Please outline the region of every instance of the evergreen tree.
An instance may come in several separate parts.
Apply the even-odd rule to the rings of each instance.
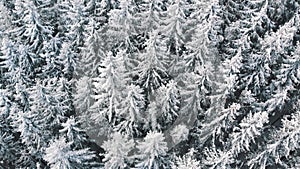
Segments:
[[[150,111],[156,111],[155,114],[157,122],[155,123],[158,123],[160,127],[159,128],[164,130],[165,129],[172,124],[173,124],[179,115],[180,103],[181,103],[179,90],[176,83],[172,80],[165,86],[161,86],[158,90],[156,94],[155,101],[156,104],[151,104],[149,105],[149,109],[153,109]]]
[[[105,149],[106,153],[104,154],[104,158],[103,160],[105,163],[104,169],[110,169],[119,168],[121,169],[128,168],[132,162],[132,160],[129,156],[129,153],[133,150],[134,146],[134,141],[130,139],[129,139],[118,132],[114,132],[111,136],[110,140],[105,141],[102,146]]]
[[[127,96],[122,102],[119,109],[118,115],[120,119],[120,123],[116,126],[116,130],[120,131],[120,132],[130,136],[138,136],[142,134],[144,132],[143,129],[145,127],[146,121],[146,116],[144,111],[145,107],[145,96],[141,93],[143,93],[142,89],[138,86],[132,85],[130,85],[127,90]]]
[[[143,87],[142,88],[146,90],[148,94],[149,94],[162,85],[165,84],[168,78],[168,75],[165,68],[165,64],[164,62],[162,53],[164,49],[162,49],[158,41],[157,40],[158,36],[156,31],[154,33],[150,35],[150,39],[146,42],[146,50],[145,52],[141,54],[142,60],[138,66],[137,68],[138,70],[139,75],[138,84]]]
[[[164,140],[165,138],[163,134],[164,133],[149,131],[151,132],[148,132],[146,137],[145,137],[143,142],[139,142],[137,146],[139,150],[139,154],[137,156],[138,160],[139,158],[137,165],[136,163],[136,167],[150,169],[168,168],[170,166],[170,162],[167,156],[167,144]]]
[[[74,95],[74,104],[77,111],[78,109],[78,112],[83,112],[84,117],[85,116],[89,116],[88,112],[93,102],[93,96],[92,98],[93,93],[92,80],[90,77],[84,76],[76,81],[76,92]]]
[[[145,36],[155,30],[159,31],[163,22],[164,17],[166,17],[167,12],[166,12],[168,4],[167,4],[162,0],[150,0],[148,1],[142,1],[139,7],[140,11],[137,15],[137,17],[140,21],[140,25],[138,25],[139,31]]]
[[[163,20],[164,25],[160,29],[160,33],[161,31],[164,41],[165,41],[167,50],[166,53],[169,56],[168,61],[170,62],[168,67],[169,71],[168,71],[172,76],[176,76],[179,72],[176,69],[178,63],[182,58],[182,54],[185,47],[183,46],[186,41],[186,36],[187,36],[186,32],[188,28],[186,25],[187,24],[188,12],[190,8],[190,5],[188,1],[184,0],[176,0],[168,7],[167,12],[167,17]]]
[[[80,128],[80,126],[78,122],[77,121],[76,122],[74,117],[70,117],[66,122],[61,124],[62,125],[62,129],[59,130],[60,133],[66,136],[66,140],[68,143],[72,143],[70,145],[72,149],[77,149],[84,148],[89,140],[88,139],[86,134],[84,130]]]
[[[189,130],[186,125],[182,124],[178,124],[180,125],[176,125],[172,131],[171,130],[170,134],[172,138],[172,141],[176,144],[180,142],[188,140],[189,132]]]
[[[124,70],[122,63],[122,58],[118,58],[113,56],[111,52],[109,52],[106,57],[101,64],[99,68],[100,76],[93,78],[94,83],[93,81],[95,95],[94,96],[95,102],[91,108],[93,112],[92,116],[97,122],[101,119],[106,118],[109,123],[114,125],[116,118],[116,113],[121,96],[121,92],[123,88],[124,83],[122,74],[121,74]]]
[[[114,9],[112,9],[109,13],[108,29],[107,33],[110,37],[111,44],[115,47],[114,50],[118,50],[118,48],[122,48],[126,50],[126,52],[133,52],[137,50],[132,40],[132,36],[136,34],[136,30],[135,26],[137,21],[135,21],[136,19],[134,15],[137,11],[135,1],[131,0],[120,0],[119,3],[118,8]]]
[[[105,56],[103,46],[104,46],[101,38],[97,29],[100,25],[93,20],[90,20],[87,26],[86,26],[88,31],[86,36],[87,38],[84,44],[82,52],[82,57],[79,61],[79,70],[78,74],[83,74],[89,77],[94,77],[97,75],[97,71],[100,62],[103,58]]]
[[[31,52],[38,56],[42,51],[44,43],[42,42],[49,40],[52,34],[52,27],[45,24],[43,22],[40,15],[38,8],[39,6],[33,2],[26,0],[18,0],[18,2],[16,2],[16,7],[15,7],[18,12],[18,20],[14,20],[14,22],[19,22],[20,26],[16,27],[12,32],[13,32],[13,37],[21,43],[29,48],[30,52]]]
[[[78,168],[88,168],[94,165],[93,162],[88,162],[91,160],[96,156],[88,149],[72,150],[71,145],[73,143],[70,143],[66,142],[64,138],[60,138],[60,139],[53,141],[47,149],[46,147],[44,159],[48,162],[50,167],[52,168],[59,169],[63,168],[67,169]]]
[[[175,163],[172,164],[172,168],[177,169],[184,169],[188,168],[191,169],[195,169],[200,168],[200,162],[196,160],[195,160],[193,156],[194,156],[195,150],[193,149],[192,148],[189,152],[182,157],[176,157]]]
[[[1,115],[0,122],[0,160],[2,164],[0,164],[0,166],[5,165],[10,166],[15,164],[19,155],[20,144],[15,132],[13,129],[12,121],[12,117],[16,110],[15,106],[10,100],[8,96],[7,98],[8,91],[4,89],[0,89],[0,117]]]

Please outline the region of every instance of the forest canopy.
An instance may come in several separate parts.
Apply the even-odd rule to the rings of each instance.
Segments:
[[[131,168],[154,169],[257,168],[300,168],[300,0],[106,0],[0,0],[0,168],[43,168],[64,169],[83,168],[126,169]]]

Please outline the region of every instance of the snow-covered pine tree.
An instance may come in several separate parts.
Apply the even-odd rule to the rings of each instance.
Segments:
[[[282,125],[279,130],[272,132],[272,136],[270,140],[263,146],[259,147],[259,152],[253,153],[249,160],[247,161],[247,165],[251,168],[265,168],[269,167],[284,168],[293,168],[297,167],[297,157],[299,157],[299,147],[300,149],[299,141],[300,137],[299,136],[300,130],[299,132],[300,127],[299,116],[300,115],[299,110],[299,101],[295,106],[296,112],[291,115],[286,115],[281,119]]]
[[[165,67],[165,64],[164,57],[163,53],[165,50],[161,45],[158,39],[158,33],[159,32],[155,31],[148,36],[150,36],[146,43],[145,42],[146,47],[145,52],[141,53],[141,57],[142,61],[138,64],[137,70],[139,74],[138,84],[146,91],[147,95],[149,98],[149,94],[167,82],[169,76]]]
[[[87,135],[83,129],[81,129],[79,124],[75,119],[74,117],[71,117],[67,119],[66,122],[61,124],[62,125],[62,129],[59,130],[60,133],[64,136],[65,136],[66,140],[67,143],[71,143],[70,145],[72,149],[79,149],[85,147],[85,146],[88,141]]]
[[[92,114],[91,117],[96,123],[102,121],[100,120],[106,119],[111,125],[115,125],[118,108],[119,103],[122,96],[122,91],[124,88],[124,77],[122,73],[125,71],[123,63],[122,58],[113,56],[112,52],[108,52],[106,56],[100,65],[99,70],[99,76],[94,78],[93,79],[93,85],[94,85],[93,89],[95,93],[92,97],[96,100],[91,107]]]
[[[46,147],[45,153],[44,160],[48,162],[50,168],[57,169],[65,168],[63,169],[84,168],[91,168],[95,165],[94,162],[89,162],[95,158],[95,154],[93,152],[86,148],[86,149],[73,150],[71,147],[72,143],[67,143],[64,137],[61,138],[53,141],[47,149]]]
[[[135,28],[137,24],[135,23],[137,22],[135,16],[134,16],[137,11],[137,7],[134,0],[120,0],[119,3],[118,8],[114,9],[112,9],[109,13],[108,29],[107,34],[108,34],[110,38],[111,44],[114,50],[118,50],[118,48],[122,48],[126,50],[126,52],[131,53],[137,50],[134,44],[132,37],[133,36],[137,33]]]
[[[76,119],[72,116],[71,115],[65,122],[60,125],[62,125],[62,129],[59,130],[61,137],[65,138],[66,143],[69,145],[72,151],[78,151],[88,149],[92,144],[96,144],[91,140],[90,140],[86,132],[86,130],[82,129],[82,127],[77,119]],[[100,165],[99,156],[95,154],[97,153],[95,152],[90,152],[91,155],[94,154],[94,157],[89,159],[86,159],[86,162],[90,164],[89,165],[84,167],[99,167]]]
[[[77,80],[76,85],[76,91],[74,94],[74,105],[77,111],[83,113],[83,116],[89,116],[88,111],[91,106],[93,102],[93,96],[92,98],[93,93],[92,86],[92,80],[90,77],[84,76]]]
[[[184,45],[186,42],[186,36],[188,36],[186,33],[188,28],[187,23],[190,7],[191,9],[191,2],[190,2],[186,0],[177,0],[172,2],[172,4],[168,7],[167,11],[167,15],[163,22],[163,26],[160,27],[159,31],[161,32],[163,41],[165,41],[167,50],[166,53],[168,56],[167,61],[168,59],[168,73],[173,76],[177,76],[179,72],[176,69],[178,68],[177,64],[183,59],[182,55],[185,49]]]
[[[105,55],[104,48],[103,50],[104,45],[99,32],[98,27],[100,27],[98,23],[92,19],[91,19],[87,25],[86,26],[87,32],[85,36],[86,37],[87,37],[84,43],[83,49],[82,50],[82,54],[78,64],[78,68],[77,73],[82,76],[83,75],[90,77],[94,77],[98,74],[97,70],[101,61]]]
[[[172,137],[172,141],[176,144],[177,144],[184,141],[188,140],[189,134],[189,130],[185,124],[178,124],[180,125],[176,125],[172,130],[170,133],[171,137]]]
[[[165,138],[162,132],[155,132],[149,131],[146,136],[142,142],[138,142],[137,147],[139,150],[139,152],[136,157],[138,160],[136,164],[136,167],[141,168],[150,169],[169,168],[171,164],[168,156],[167,153],[168,148],[167,147],[167,143],[165,142]]]
[[[193,124],[198,116],[204,116],[204,113],[207,108],[209,108],[210,104],[210,100],[207,96],[210,94],[211,90],[210,86],[212,85],[212,80],[211,82],[210,76],[212,72],[211,68],[207,63],[207,67],[202,67],[202,71],[199,67],[198,70],[200,72],[194,73],[194,72],[182,74],[185,75],[184,84],[185,85],[181,87],[182,103],[183,105],[181,109],[180,108],[180,113],[185,115],[188,116],[187,121],[188,125],[193,125]]]
[[[299,84],[296,72],[298,68],[298,64],[297,61],[299,57],[299,44],[293,47],[293,40],[299,25],[299,14],[294,14],[296,15],[292,18],[280,28],[279,28],[277,32],[273,33],[265,38],[266,57],[272,59],[273,63],[272,62],[273,73],[275,77],[273,85],[273,90],[269,91],[271,95],[265,103],[267,111],[271,113],[276,110],[282,110],[287,103],[297,101],[293,98],[296,98],[298,85]]]
[[[210,150],[206,151],[205,158],[205,164],[212,168],[216,168],[226,166],[229,168],[229,166],[243,167],[244,163],[239,161],[237,159],[241,158],[242,153],[246,153],[251,152],[252,147],[256,142],[257,138],[261,137],[265,126],[268,122],[268,112],[257,112],[252,115],[251,113],[239,123],[239,126],[235,127],[228,137],[229,137],[229,142],[225,143],[224,148],[220,148],[216,150]],[[224,157],[220,156],[220,160],[215,161],[214,157],[216,152],[220,155],[225,155]],[[211,147],[214,149],[216,147]],[[228,156],[229,158],[225,157]]]
[[[109,4],[107,4],[113,1],[101,0],[89,0],[86,2],[85,11],[91,20],[93,20],[99,25],[95,28],[98,30],[101,29],[100,25],[102,26],[108,22],[108,17],[107,15],[110,10],[108,7]]]
[[[153,101],[157,104],[151,104],[149,105],[149,109],[153,109],[150,111],[151,116],[148,118],[152,118],[154,116],[155,116],[156,122],[159,127],[160,130],[164,130],[170,126],[176,120],[179,115],[179,111],[181,102],[181,99],[178,87],[175,81],[174,80],[170,80],[168,84],[161,86],[156,92],[155,100]],[[153,122],[154,119],[150,119],[152,120],[148,120]],[[151,114],[154,112],[155,110],[155,114]]]
[[[133,140],[128,138],[128,137],[123,135],[118,132],[116,132],[111,134],[111,138],[103,143],[102,147],[103,147],[106,152],[104,155],[104,159],[103,160],[105,163],[104,169],[112,169],[116,168],[123,169],[130,167],[133,161],[129,155],[129,154],[134,148],[135,144]]]
[[[59,56],[60,56],[62,47],[62,38],[58,37],[58,35],[55,37],[53,37],[47,41],[44,42],[44,51],[41,55],[42,58],[43,56],[44,61],[43,72],[41,76],[41,78],[48,78],[61,77],[64,75],[63,72],[63,68],[64,66]]]
[[[80,78],[84,75],[91,77],[95,77],[97,74],[97,70],[99,66],[100,61],[102,60],[105,55],[105,53],[108,49],[107,44],[109,37],[107,38],[105,35],[105,28],[104,24],[107,24],[108,20],[107,14],[108,10],[106,7],[106,2],[101,0],[91,0],[84,2],[86,3],[83,9],[83,14],[88,18],[84,23],[84,29],[83,33],[84,37],[84,43],[78,60],[78,64],[76,72]]]
[[[145,108],[145,97],[143,93],[143,90],[138,86],[132,84],[132,85],[128,86],[127,91],[126,89],[127,94],[126,98],[121,101],[118,114],[118,123],[115,129],[120,132],[132,137],[136,137],[145,133],[145,124],[147,123],[146,119]]]
[[[138,57],[140,49],[141,44],[139,34],[137,30],[138,20],[136,15],[140,12],[139,11],[136,4],[137,2],[133,0],[120,0],[117,4],[118,7],[113,9],[109,11],[108,16],[109,16],[108,21],[107,27],[105,27],[105,37],[107,45],[104,47],[108,48],[107,50],[111,51],[115,54],[119,52],[123,52],[123,55],[126,69],[131,72],[136,66],[138,61]]]
[[[212,60],[209,56],[211,44],[209,37],[209,32],[212,26],[213,22],[213,17],[212,7],[215,3],[211,1],[202,0],[204,1],[195,1],[191,7],[191,13],[186,23],[190,28],[187,30],[188,36],[185,37],[188,39],[185,45],[187,50],[183,55],[184,58],[178,66],[183,66],[184,71],[193,72],[197,72],[197,69],[200,68],[208,62]],[[214,62],[218,62],[216,59]]]
[[[11,102],[9,97],[10,93],[8,89],[2,89],[3,86],[1,86],[0,93],[0,164],[1,162],[0,167],[10,166],[10,167],[16,164],[19,154],[20,148],[20,143],[17,136],[17,133],[14,131],[12,123],[13,118],[12,117],[16,112],[16,108],[13,102]]]
[[[13,121],[16,131],[20,133],[20,138],[21,142],[24,147],[20,151],[20,157],[16,165],[26,168],[27,167],[32,168],[36,168],[38,163],[43,163],[42,156],[43,156],[43,152],[42,148],[46,146],[46,140],[49,139],[49,131],[43,131],[44,124],[40,121],[38,115],[35,111],[31,109],[32,104],[30,99],[30,95],[27,90],[26,85],[20,83],[20,82],[16,84],[16,94],[15,98],[18,103],[19,101],[19,111],[13,116],[15,121]]]
[[[181,157],[175,157],[175,161],[176,162],[172,163],[172,168],[175,169],[188,169],[186,168],[192,169],[196,169],[200,168],[200,161],[197,161],[194,157],[195,150],[193,149],[194,148],[190,149],[188,153],[187,153]]]
[[[68,39],[70,43],[70,48],[74,55],[79,55],[81,50],[82,45],[83,47],[85,37],[84,34],[85,27],[87,23],[86,21],[88,17],[87,13],[84,10],[85,4],[84,0],[77,0],[70,2],[65,1],[67,2],[64,4],[67,9],[66,18],[68,19],[67,24],[68,31],[67,34]]]
[[[155,30],[159,30],[161,25],[163,24],[163,18],[166,17],[167,12],[166,12],[168,5],[169,4],[163,1],[165,0],[144,0],[140,3],[139,7],[140,11],[137,15],[138,20],[140,20],[138,27],[138,30],[142,35],[147,36],[147,35]]]
[[[38,58],[40,53],[42,53],[43,46],[45,41],[49,40],[52,34],[52,27],[45,24],[42,19],[38,8],[39,8],[38,4],[28,0],[18,0],[15,4],[15,9],[18,16],[17,20],[12,21],[15,22],[13,23],[18,22],[19,25],[12,30],[11,31],[12,35],[11,36],[20,43],[28,47],[31,53],[34,53]]]

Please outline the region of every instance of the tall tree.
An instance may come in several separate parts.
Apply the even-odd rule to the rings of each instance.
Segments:
[[[122,58],[118,57],[114,57],[110,51],[106,57],[101,64],[99,68],[100,73],[98,77],[93,78],[93,82],[95,94],[94,96],[95,102],[91,108],[93,112],[93,119],[97,120],[105,118],[110,124],[114,125],[116,121],[116,113],[121,96],[121,91],[124,89],[123,84],[124,86],[123,76],[124,66],[122,63]]]

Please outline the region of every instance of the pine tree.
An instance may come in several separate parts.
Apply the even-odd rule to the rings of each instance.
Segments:
[[[145,123],[146,125],[145,104],[145,96],[143,95],[143,91],[139,86],[131,85],[130,85],[127,90],[127,96],[122,102],[119,109],[118,115],[120,119],[120,123],[116,126],[116,130],[129,136],[133,136],[135,137],[140,135],[145,132],[143,130]]]
[[[161,86],[157,91],[155,99],[155,107],[148,106],[154,110],[152,111],[156,111],[156,115],[157,123],[158,123],[160,127],[159,128],[164,130],[165,129],[172,124],[173,124],[179,115],[180,103],[181,103],[179,90],[175,81],[171,80],[166,86]]]
[[[99,64],[103,57],[105,56],[103,47],[104,45],[97,29],[100,25],[93,20],[90,20],[87,26],[87,34],[86,36],[87,38],[84,44],[84,47],[82,51],[82,57],[79,61],[79,67],[78,74],[82,75],[82,74],[87,76],[90,77],[95,77],[97,74],[97,70],[99,66]]]
[[[102,118],[106,118],[109,123],[114,124],[116,119],[116,115],[117,107],[120,101],[121,96],[121,92],[123,88],[124,83],[123,78],[121,73],[125,70],[122,64],[122,58],[118,58],[113,56],[111,52],[109,52],[106,57],[101,64],[99,68],[100,76],[93,78],[93,82],[95,95],[94,96],[95,102],[91,108],[93,112],[92,117],[97,121]]]
[[[184,43],[186,43],[186,34],[187,28],[186,24],[188,16],[188,10],[190,9],[190,5],[188,1],[184,0],[176,0],[168,7],[167,12],[167,17],[163,20],[164,26],[160,27],[160,31],[162,34],[164,41],[166,41],[167,53],[169,62],[168,71],[170,75],[175,76],[179,73],[176,69],[178,62],[182,59],[182,55],[184,48]]]
[[[72,144],[70,144],[73,149],[79,149],[85,147],[86,143],[89,141],[85,132],[83,129],[81,129],[79,124],[77,120],[76,122],[74,117],[69,117],[66,122],[61,124],[62,125],[62,129],[59,130],[59,131],[61,134],[66,136],[66,141]]]
[[[195,151],[194,149],[190,149],[188,153],[181,157],[176,157],[175,159],[175,163],[172,164],[172,168],[177,169],[184,169],[188,168],[191,169],[195,169],[200,168],[200,162],[194,159],[194,155]]]
[[[18,10],[18,20],[17,20],[13,22],[18,22],[22,25],[21,26],[16,28],[15,29],[13,37],[24,45],[28,45],[28,47],[30,51],[38,55],[42,52],[43,46],[43,41],[47,41],[51,37],[52,31],[52,27],[48,26],[42,22],[42,20],[39,12],[35,3],[27,0],[19,0],[19,2],[16,2],[16,10]]]
[[[118,132],[114,132],[111,136],[110,140],[105,141],[102,146],[105,149],[106,153],[105,152],[103,162],[104,160],[105,164],[104,168],[107,169],[119,168],[121,169],[128,168],[132,162],[132,160],[129,156],[129,153],[133,150],[134,146],[134,141],[125,136],[124,136]]]
[[[298,83],[294,71],[297,67],[297,62],[294,61],[297,60],[299,49],[298,45],[293,47],[293,38],[296,32],[297,22],[299,20],[299,16],[295,15],[291,20],[281,27],[277,32],[266,38],[265,45],[267,52],[265,57],[271,58],[275,61],[271,64],[281,65],[273,68],[274,73],[276,77],[274,84],[274,88],[271,92],[272,96],[270,96],[266,102],[267,111],[271,112],[277,109],[282,109],[285,104],[286,104],[295,97],[293,94],[288,99],[288,93],[294,93],[295,87],[297,88]],[[270,44],[276,44],[273,48]]]
[[[131,0],[120,0],[118,8],[114,9],[112,9],[109,13],[108,29],[107,33],[111,38],[110,40],[112,44],[112,46],[115,46],[114,50],[118,50],[118,48],[122,48],[127,51],[126,52],[130,53],[135,51],[137,50],[132,40],[132,36],[133,36],[137,33],[136,30],[135,26],[137,21],[134,20],[136,20],[134,14],[135,14],[137,10],[136,8],[135,1]]]
[[[209,95],[211,91],[210,86],[212,83],[209,74],[209,73],[213,72],[207,67],[208,68],[203,68],[198,74],[191,72],[193,73],[186,73],[186,80],[184,88],[183,86],[181,92],[183,100],[183,105],[181,109],[181,114],[184,114],[188,116],[187,122],[190,123],[195,121],[193,121],[198,116],[203,116],[204,112],[210,105],[209,106],[210,102],[208,97],[207,99],[208,93]]]
[[[186,44],[187,51],[183,55],[184,58],[178,66],[183,66],[183,68],[179,68],[190,72],[197,72],[199,68],[206,64],[206,62],[210,61],[209,57],[211,52],[210,50],[211,44],[209,37],[210,33],[209,32],[212,26],[213,22],[213,16],[212,7],[214,4],[213,2],[204,0],[205,1],[195,1],[191,8],[192,11],[190,15],[186,24],[191,28],[188,30],[186,30],[188,34],[187,38],[188,40]]]
[[[8,96],[7,98],[8,91],[4,89],[0,89],[0,117],[1,115],[0,122],[0,160],[2,164],[0,164],[0,166],[4,164],[8,166],[13,165],[15,164],[19,155],[20,144],[18,139],[17,138],[16,133],[13,129],[12,121],[12,117],[16,110],[15,105],[10,100]]]
[[[143,32],[144,33],[140,33],[146,35],[154,31],[155,30],[159,30],[163,22],[164,17],[166,17],[166,10],[168,5],[162,0],[152,0],[148,1],[142,1],[139,7],[140,11],[137,15],[137,17],[140,21],[140,25],[138,25],[139,31]]]
[[[222,154],[227,155],[229,156],[231,160],[229,160],[225,158],[227,160],[221,160],[217,162],[215,162],[212,168],[219,166],[239,166],[244,164],[238,164],[240,163],[234,159],[239,158],[240,153],[245,153],[251,151],[252,147],[252,146],[256,141],[256,139],[260,137],[266,124],[268,123],[268,116],[267,112],[258,112],[253,114],[250,114],[240,122],[239,127],[235,127],[229,137],[230,142],[224,147],[228,147],[227,149],[220,151],[222,150],[217,150],[218,154]],[[207,159],[207,162],[213,157],[216,150],[208,150],[206,155]]]
[[[184,141],[188,140],[189,132],[189,130],[186,125],[182,124],[178,124],[180,125],[176,125],[172,131],[171,130],[170,134],[172,138],[172,141],[176,144],[181,142]]]
[[[66,142],[64,138],[60,138],[60,139],[53,141],[47,149],[46,147],[44,159],[48,162],[50,167],[52,168],[59,169],[64,168],[68,169],[77,168],[88,168],[94,166],[93,162],[88,162],[91,160],[95,157],[94,153],[92,152],[88,149],[72,150],[71,145],[73,143],[70,143]]]
[[[139,76],[138,83],[142,88],[146,90],[148,94],[149,94],[159,87],[167,82],[168,76],[167,72],[166,71],[162,53],[164,49],[161,49],[161,47],[157,39],[158,37],[157,32],[154,32],[154,33],[150,35],[150,39],[146,42],[146,50],[145,52],[141,54],[142,60],[138,66],[137,68],[139,73]]]
[[[82,115],[88,116],[88,111],[90,108],[93,102],[93,98],[92,96],[93,92],[92,87],[92,80],[90,77],[84,76],[76,81],[76,92],[74,95],[74,104],[77,111],[78,109],[78,112],[82,112],[84,114]]]
[[[137,165],[136,163],[136,167],[148,169],[152,169],[167,168],[170,166],[170,162],[167,156],[167,143],[163,140],[165,140],[163,133],[159,132],[155,132],[149,131],[151,132],[148,132],[146,137],[145,137],[143,142],[139,142],[137,146],[139,150],[139,154],[137,156],[138,160],[139,158]]]

